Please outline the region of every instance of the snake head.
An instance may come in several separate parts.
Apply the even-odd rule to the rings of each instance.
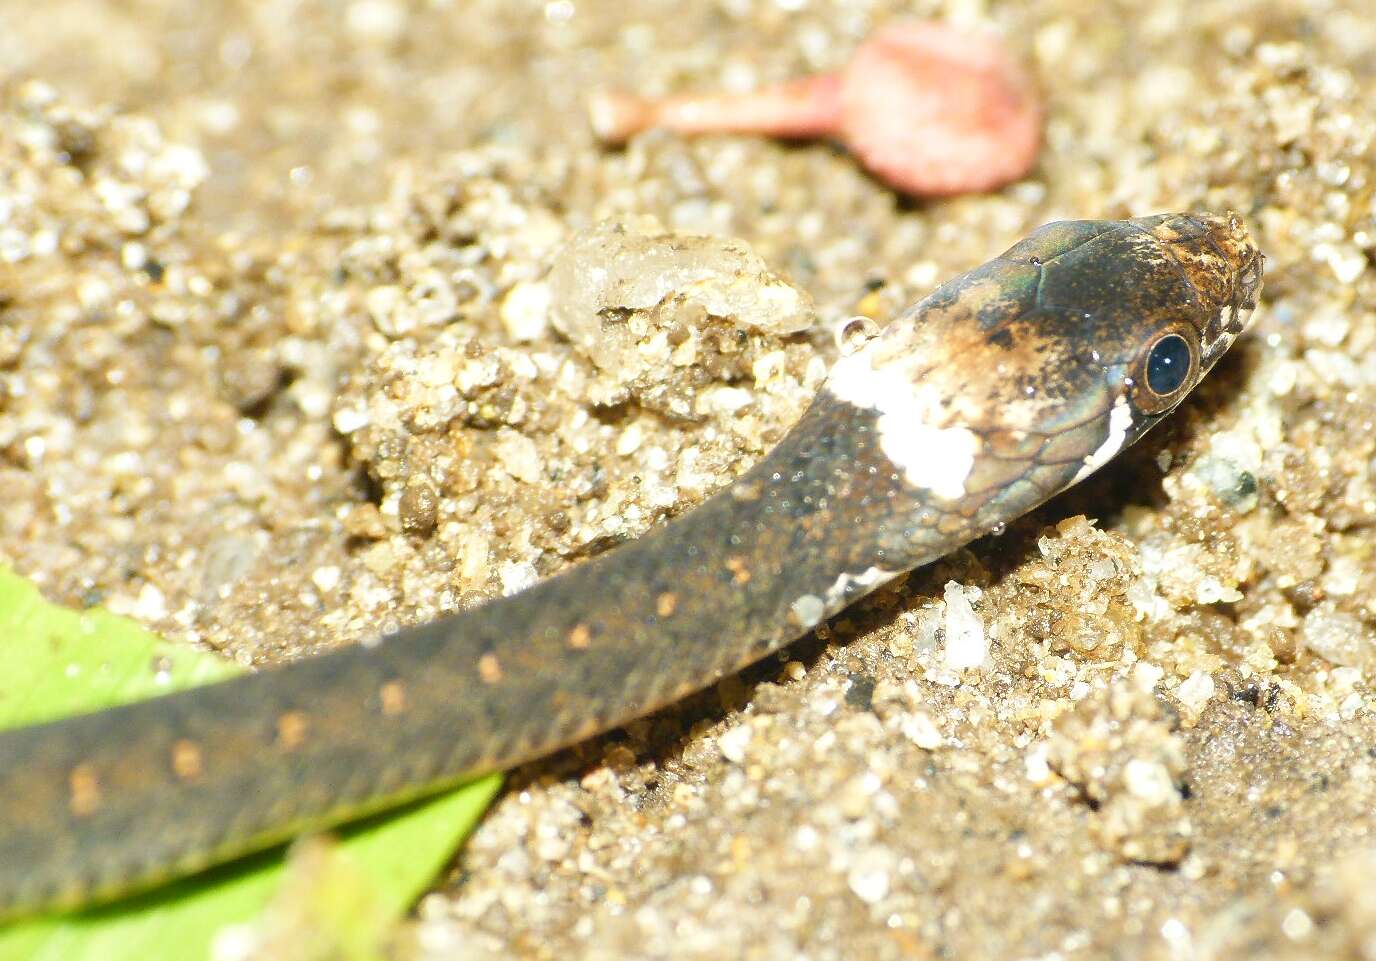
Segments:
[[[1017,516],[1097,469],[1148,430],[1183,399],[1244,330],[1260,289],[1263,258],[1237,215],[1171,214],[1121,221],[1069,221],[1047,224],[994,260],[945,284],[835,366],[826,385],[830,396],[875,420],[870,429],[914,505],[910,540],[922,541],[925,528],[947,537],[979,535]]]

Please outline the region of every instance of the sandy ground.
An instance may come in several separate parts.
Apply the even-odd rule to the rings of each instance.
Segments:
[[[805,406],[844,318],[864,312],[880,320],[1045,221],[1186,209],[1239,210],[1269,256],[1265,303],[1251,334],[1175,417],[1103,474],[993,537],[891,586],[788,651],[670,711],[514,775],[511,787],[398,940],[397,952],[429,958],[1376,958],[1376,701],[1368,681],[1376,666],[1376,269],[1376,17],[1368,0],[936,3],[600,0],[97,2],[3,0],[0,30],[0,556],[64,603],[110,605],[171,636],[257,664],[302,655],[512,591],[686,509],[760,455]],[[829,145],[646,135],[619,152],[596,146],[581,112],[594,88],[739,87],[837,65],[872,26],[906,13],[976,19],[995,24],[1033,68],[1049,104],[1046,151],[1035,176],[995,195],[928,204],[900,202]],[[705,268],[726,299],[714,311],[674,286],[606,345],[578,336],[581,277],[598,256],[567,241],[609,217],[631,225],[649,271]],[[817,315],[764,318],[740,279],[756,254],[772,272],[751,275],[814,304]],[[958,672],[945,662],[946,627],[974,616],[991,648],[984,666]],[[752,251],[707,241],[673,259],[653,239],[662,230],[741,239]],[[675,358],[645,349],[665,329]]]

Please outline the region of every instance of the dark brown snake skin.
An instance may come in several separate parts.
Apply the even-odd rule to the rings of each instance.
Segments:
[[[0,735],[0,916],[70,906],[128,893],[321,827],[550,752],[663,706],[782,647],[888,578],[928,562],[1017,517],[1099,467],[1173,408],[1240,334],[1260,286],[1262,258],[1236,216],[1168,215],[1133,220],[1061,222],[1043,227],[996,259],[944,285],[837,363],[809,411],[763,462],[693,511],[638,540],[512,597],[355,647],[206,687]]]

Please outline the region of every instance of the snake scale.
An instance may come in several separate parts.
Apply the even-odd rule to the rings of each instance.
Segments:
[[[1237,216],[1175,214],[1120,221],[1067,221],[1045,225],[995,259],[947,283],[837,361],[808,411],[766,458],[696,509],[637,540],[510,597],[346,649],[181,693],[0,734],[0,916],[106,900],[555,750],[659,708],[781,648],[875,587],[1009,522],[1100,467],[1177,405],[1242,332],[1260,287],[1263,259]]]

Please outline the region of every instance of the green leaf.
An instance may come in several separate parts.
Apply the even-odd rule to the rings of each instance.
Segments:
[[[79,912],[20,920],[0,927],[0,961],[178,961],[208,958],[213,943],[222,955],[273,953],[274,958],[340,958],[362,961],[377,958],[394,923],[424,891],[480,817],[501,784],[500,774],[342,830],[338,844],[299,843],[285,860],[281,850],[256,855],[136,897]],[[25,725],[214,681],[239,672],[239,668],[203,652],[169,644],[129,620],[101,610],[77,612],[47,604],[29,582],[0,567],[0,656],[6,668],[0,679],[0,729]]]

